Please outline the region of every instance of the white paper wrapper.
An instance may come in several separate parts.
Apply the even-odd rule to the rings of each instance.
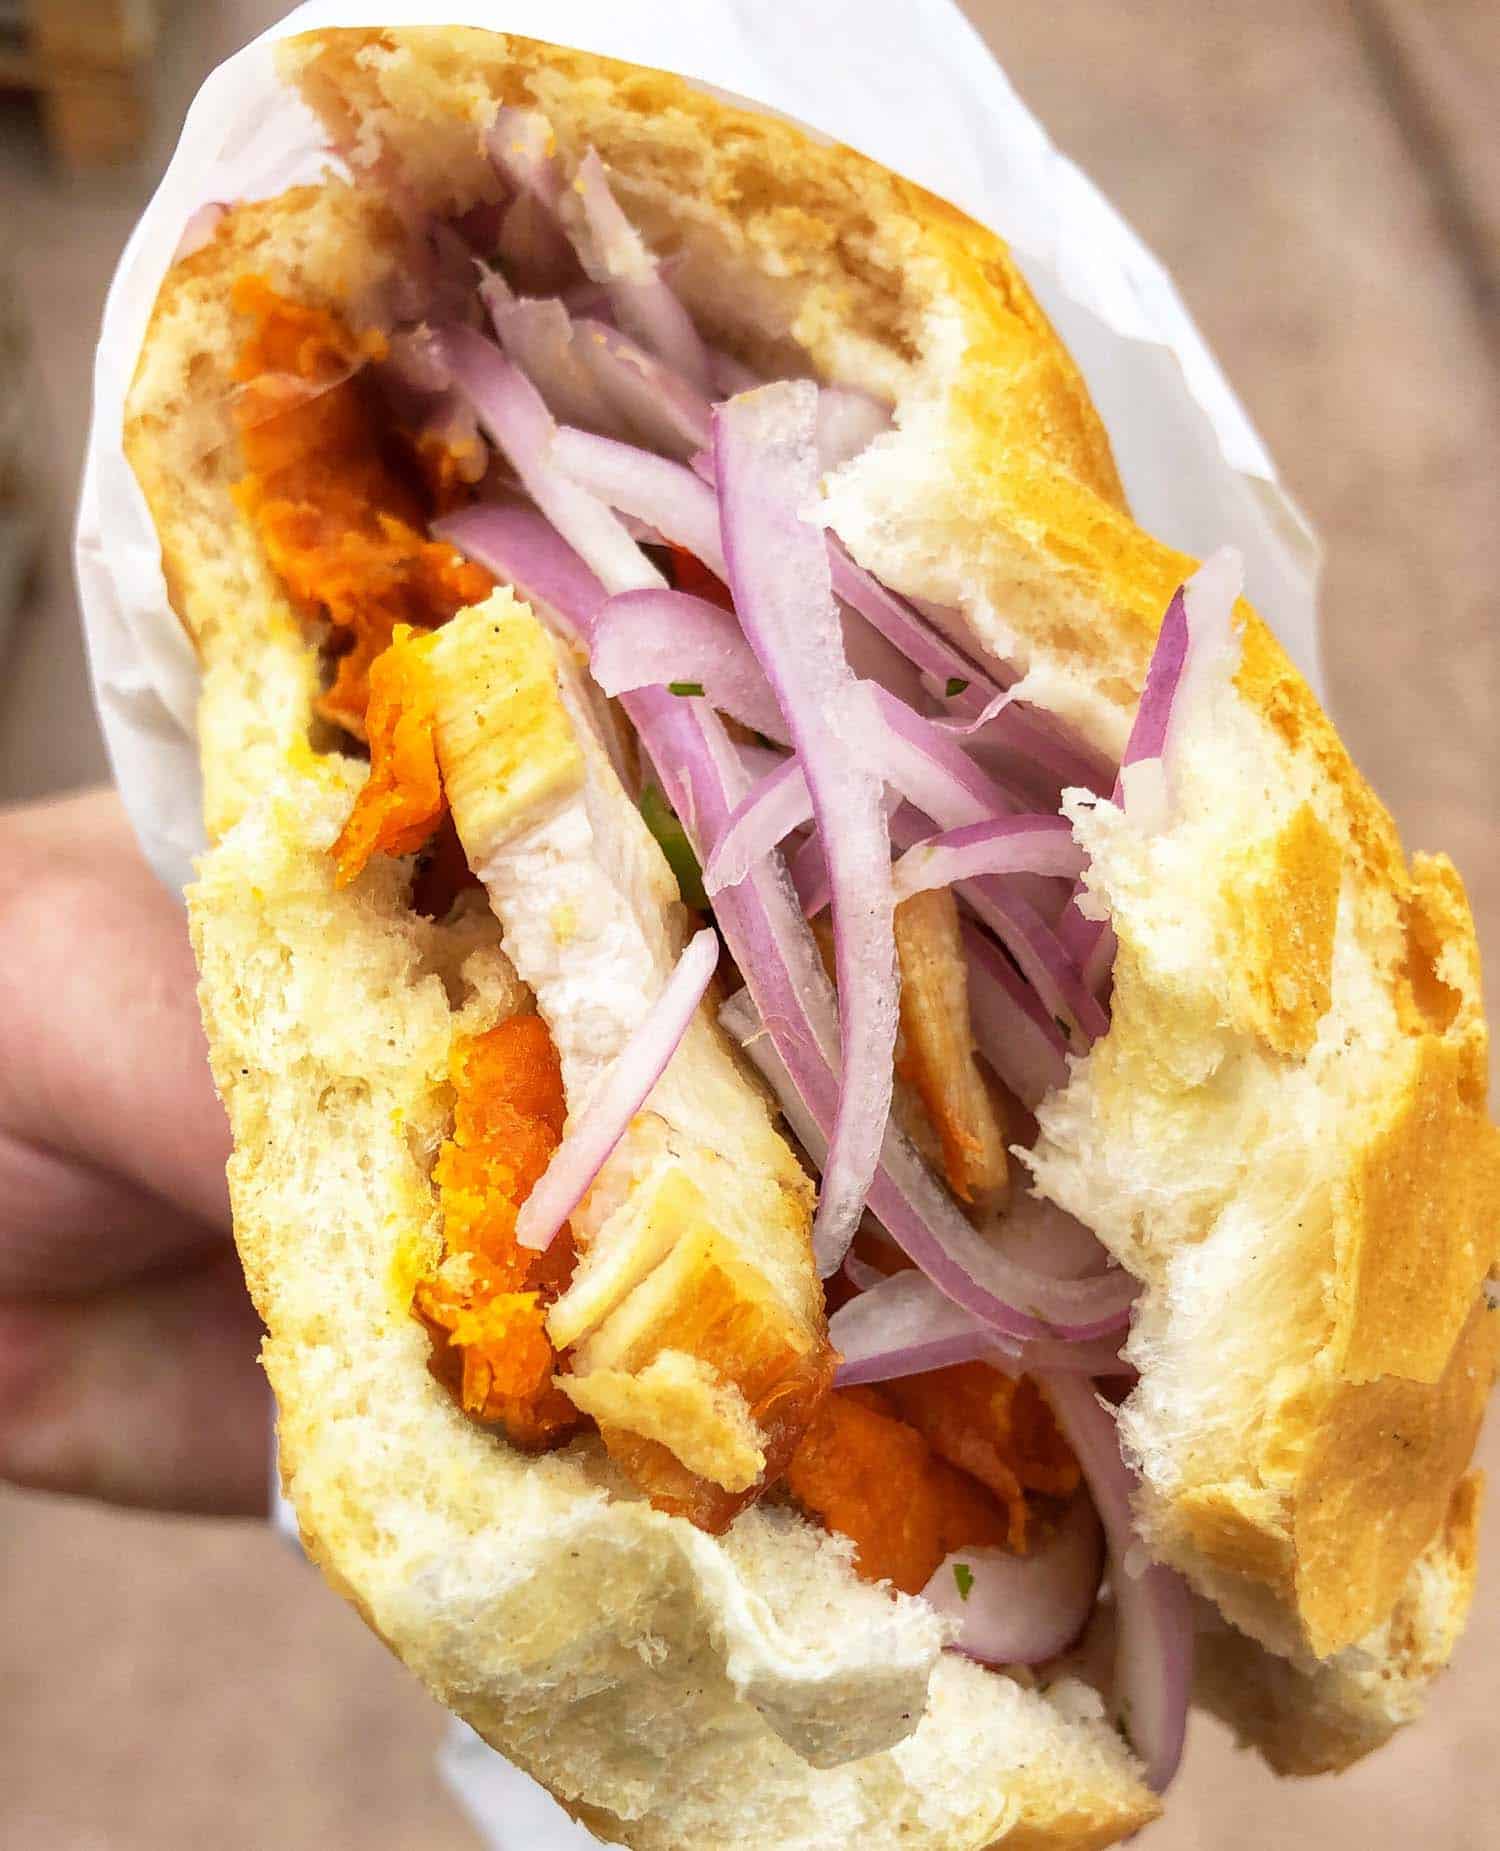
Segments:
[[[1163,269],[1088,179],[1054,149],[971,28],[948,0],[820,0],[814,8],[765,6],[762,0],[500,0],[396,5],[367,0],[313,0],[211,74],[189,112],[175,156],[121,258],[107,301],[95,372],[94,410],[75,543],[80,596],[101,720],[122,794],[152,863],[169,884],[185,884],[202,839],[193,728],[196,676],[192,654],[168,603],[154,530],[120,444],[123,403],[151,306],[190,214],[205,201],[270,196],[327,165],[316,121],[275,82],[270,41],[319,26],[462,23],[499,28],[667,69],[800,122],[862,151],[953,202],[1006,237],[1079,364],[1108,427],[1132,509],[1147,528],[1194,555],[1231,542],[1245,555],[1248,593],[1320,692],[1316,611],[1317,545]],[[494,1846],[515,1851],[572,1851],[595,1842],[534,1786],[462,1730],[444,1754],[445,1772]]]

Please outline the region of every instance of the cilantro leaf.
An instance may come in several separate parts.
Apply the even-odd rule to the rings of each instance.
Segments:
[[[674,681],[667,684],[669,692],[675,696],[692,698],[704,696],[704,687],[700,682],[686,681]]]
[[[708,911],[709,901],[703,885],[701,868],[691,843],[679,819],[656,785],[647,785],[642,792],[639,805],[643,819],[660,846],[677,881],[681,897],[687,905],[701,911]]]
[[[968,1601],[974,1582],[973,1571],[969,1564],[960,1561],[953,1564],[953,1576],[961,1600]]]
[[[951,699],[963,693],[970,685],[969,680],[958,676],[948,678],[945,688],[945,696]]]

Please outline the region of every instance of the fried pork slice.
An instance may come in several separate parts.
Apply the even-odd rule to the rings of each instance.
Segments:
[[[828,1385],[833,1366],[810,1248],[812,1187],[774,1125],[765,1099],[737,1063],[706,1010],[701,1010],[642,1110],[572,1220],[580,1258],[573,1282],[548,1313],[549,1336],[572,1363],[558,1385],[597,1420],[607,1448],[654,1502],[716,1531],[782,1471]],[[575,666],[524,605],[503,589],[447,624],[427,645],[439,763],[458,834],[503,928],[506,949],[556,1042],[570,1115],[586,1111],[591,1092],[659,996],[685,937],[687,918],[668,867],[596,735]]]
[[[1003,1108],[985,1080],[974,1051],[967,983],[956,902],[950,889],[936,889],[911,894],[895,910],[895,931],[901,978],[899,1073],[916,1091],[938,1140],[945,1178],[960,1200],[979,1209],[996,1205],[1006,1193],[1008,1174]]]

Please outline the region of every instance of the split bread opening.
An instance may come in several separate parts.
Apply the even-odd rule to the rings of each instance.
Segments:
[[[651,1845],[1103,1846],[1159,1808],[1080,1656],[1032,1670],[991,1670],[943,1648],[956,1630],[928,1601],[858,1577],[849,1542],[761,1488],[782,1475],[835,1367],[810,1246],[815,1190],[773,1103],[706,1002],[575,1218],[580,1263],[551,1305],[578,1423],[556,1450],[524,1452],[473,1419],[438,1376],[412,1294],[446,1264],[442,1162],[455,1137],[455,1049],[537,1014],[576,1119],[692,935],[672,871],[640,813],[641,737],[590,684],[577,643],[502,586],[461,605],[422,656],[444,793],[476,891],[429,917],[413,906],[413,857],[376,854],[344,885],[335,860],[368,766],[330,709],[329,629],[273,560],[247,481],[247,283],[387,341],[430,314],[443,267],[421,274],[414,253],[512,203],[491,146],[497,108],[536,112],[571,183],[591,151],[706,346],[755,379],[814,379],[890,408],[885,425],[820,477],[818,513],[859,568],[997,676],[1075,757],[1113,767],[1127,751],[1164,614],[1195,566],[1134,527],[1085,386],[994,236],[863,158],[698,94],[679,80],[500,35],[445,29],[314,34],[281,47],[282,71],[320,114],[354,176],[230,210],[163,283],[127,409],[126,446],[156,521],[169,592],[203,665],[200,721],[210,850],[190,900],[214,1070],[231,1116],[236,1236],[267,1337],[285,1483],[310,1554],[431,1689],[606,1838]],[[970,1083],[896,1102],[936,1174],[1007,1209],[1034,1188],[1093,1233],[1139,1286],[1124,1359],[1137,1374],[1118,1416],[1143,1547],[1199,1595],[1198,1694],[1286,1772],[1343,1766],[1411,1718],[1454,1645],[1472,1590],[1479,1487],[1467,1468],[1496,1353],[1483,1285],[1494,1258],[1500,1146],[1485,1113],[1486,1043],[1474,933],[1458,877],[1442,857],[1405,858],[1392,825],[1260,618],[1240,603],[1231,666],[1178,715],[1163,790],[1059,797],[1087,863],[1084,904],[1116,940],[1105,1031],[1067,1048],[1058,1086],[1008,1104],[1010,1158],[960,1174],[932,1131]],[[492,473],[446,487],[457,507],[516,488]],[[390,363],[375,342],[350,367]]]

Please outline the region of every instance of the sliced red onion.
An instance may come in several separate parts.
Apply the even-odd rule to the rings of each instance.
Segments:
[[[1104,1376],[1129,1373],[1119,1359],[1119,1335],[1075,1343],[1044,1339],[1008,1339],[949,1299],[920,1271],[907,1269],[885,1276],[869,1268],[859,1293],[831,1317],[828,1336],[843,1358],[835,1379],[838,1387],[876,1383],[979,1360],[1013,1376],[1042,1368]]]
[[[983,876],[1025,873],[1050,876],[1078,876],[1086,860],[1065,818],[1052,816],[1005,816],[932,836],[907,851],[895,864],[893,876],[897,898]]]
[[[829,902],[828,876],[826,862],[818,836],[813,832],[797,845],[789,859],[789,870],[805,916],[812,920]],[[884,801],[888,819],[905,806],[900,793],[888,787]]]
[[[814,1233],[814,1254],[825,1274],[839,1264],[856,1229],[879,1158],[891,1102],[898,991],[889,850],[880,777],[861,756],[857,716],[866,706],[844,655],[823,534],[800,513],[816,496],[816,387],[788,381],[739,396],[714,409],[714,456],[728,581],[743,631],[762,666],[792,735],[829,866],[838,984],[840,1078]]]
[[[845,626],[847,653],[860,675],[892,689],[903,680],[899,665],[908,664],[943,692],[947,711],[937,727],[975,735],[975,746],[981,753],[1000,749],[1004,768],[1036,783],[1039,768],[1058,790],[1069,784],[1095,790],[1107,788],[1114,772],[1098,754],[1060,734],[1055,722],[1027,707],[1004,701],[990,670],[983,669],[850,558],[840,542],[828,536],[835,593],[859,621],[870,645],[879,645],[882,653],[872,657],[867,646]],[[588,452],[565,435],[565,464],[601,496],[624,493],[625,458]],[[706,482],[713,482],[712,458],[700,453],[693,456],[690,467]],[[1011,787],[1009,807],[1031,807],[1032,797]],[[712,558],[701,552],[697,555],[715,570]],[[678,492],[686,499],[686,487],[678,483]],[[656,478],[663,489],[668,478]]]
[[[601,583],[545,518],[531,508],[513,504],[475,504],[434,521],[431,532],[491,572],[500,582],[511,585],[521,597],[573,641],[586,646],[594,631],[596,616],[608,597]]]
[[[528,493],[556,529],[610,591],[661,587],[664,581],[608,508],[555,465],[552,454],[557,430],[541,396],[520,371],[502,356],[496,347],[472,329],[450,325],[439,331],[443,352],[458,388],[468,396],[482,425],[506,457]]]
[[[610,440],[565,429],[558,433],[553,454],[561,454],[576,482],[579,473],[616,506],[634,501],[633,511],[713,565],[718,554],[717,509],[712,493],[687,469]],[[954,741],[898,701],[876,689],[875,702],[887,725],[890,762],[880,767],[884,775],[915,796],[940,822],[955,824],[993,817],[996,811],[1014,807],[1010,796],[969,761]],[[1080,1040],[1103,1032],[1102,1010],[1089,1014],[1089,1000],[1042,916],[1014,894],[986,893],[978,882],[979,903],[1029,966],[1028,975],[1042,984],[1049,1010],[1067,1019]],[[647,573],[656,574],[622,532],[621,538]]]
[[[948,628],[964,636],[964,648],[926,615],[936,608],[917,600],[902,600],[852,561],[840,542],[830,538],[835,558],[835,590],[920,671],[934,695],[945,704],[941,726],[985,748],[997,744],[1007,749],[1007,763],[1025,766],[1032,776],[1042,767],[1059,788],[1070,784],[1101,791],[1109,787],[1114,771],[1100,754],[1065,733],[1053,718],[1007,696],[1010,674],[993,663],[978,661],[978,647],[958,612],[943,612]]]
[[[661,534],[647,523],[621,511],[616,511],[621,524],[636,542],[643,546],[664,546],[666,542]]]
[[[949,712],[961,718],[972,718],[983,712],[998,690],[993,676],[926,623],[909,605],[853,561],[840,540],[829,534],[829,547],[834,591],[938,688],[945,689],[951,684],[963,683],[949,701]]]
[[[572,1118],[547,1167],[518,1212],[515,1230],[519,1245],[545,1251],[583,1197],[643,1105],[680,1044],[712,978],[719,959],[719,941],[712,927],[700,930],[685,949],[657,1001],[591,1091],[581,1111]]]
[[[787,762],[788,756],[786,752],[775,747],[736,740],[735,745],[737,756],[752,782],[758,782],[779,769]]]
[[[1183,587],[1179,587],[1170,601],[1159,630],[1137,710],[1122,760],[1122,768],[1146,758],[1160,758],[1165,742],[1170,718],[1187,655],[1188,643],[1187,613]]]
[[[873,760],[878,773],[941,823],[1003,834],[1005,819],[995,812],[1014,809],[1014,797],[982,772],[938,728],[877,687],[861,683],[886,725]],[[960,896],[1012,951],[1049,1015],[1062,1023],[1077,1053],[1108,1030],[1108,1018],[1064,951],[1049,921],[1014,884],[990,875],[961,878]],[[765,852],[804,820],[790,787],[779,786],[753,796],[735,820],[735,833],[720,863],[718,843],[710,859],[713,881],[726,884],[741,876],[747,853]],[[809,915],[820,909],[825,891],[816,856],[826,853],[826,835],[820,826],[817,848],[803,847],[793,878]],[[1058,836],[1058,856],[1078,857],[1065,821],[1042,819]],[[892,820],[890,835],[911,848],[912,811],[904,811]]]
[[[1112,925],[1105,921],[1104,929],[1093,938],[1087,949],[1080,966],[1084,984],[1092,994],[1103,998],[1112,972],[1117,946],[1117,941]]]
[[[1216,682],[1226,676],[1236,653],[1234,610],[1243,587],[1243,559],[1236,549],[1223,547],[1208,557],[1182,589],[1188,634],[1188,645],[1160,754],[1170,766],[1178,745],[1184,717],[1192,715]]]
[[[814,831],[796,849],[789,859],[789,872],[805,918],[812,919],[829,904],[829,890],[827,862],[818,836]]]
[[[888,1274],[862,1260],[852,1247],[845,1259],[841,1270],[844,1276],[858,1292],[866,1292],[882,1284]],[[860,1232],[874,1228],[878,1233],[878,1224],[874,1223],[873,1218],[868,1216]],[[725,1020],[725,1010],[721,1009],[721,1021]]]
[[[888,1127],[881,1165],[870,1191],[870,1207],[888,1235],[943,1294],[990,1325],[1004,1339],[1059,1339],[1071,1343],[1108,1335],[1123,1328],[1137,1286],[1120,1268],[1092,1279],[1059,1281],[1020,1268],[974,1229],[894,1123]],[[824,1147],[822,1127],[832,1121],[832,1076],[806,1057],[805,1047],[758,999],[734,1021],[720,1014],[777,1097],[790,1123],[816,1164]],[[743,973],[750,974],[731,937],[731,948]],[[786,1007],[787,999],[773,992],[772,1001]],[[725,917],[722,899],[715,907],[721,923]],[[774,863],[762,863],[750,881]],[[743,888],[725,890],[728,897],[745,892]]]
[[[845,652],[852,668],[861,679],[876,682],[907,704],[919,710],[928,700],[920,673],[892,644],[847,604],[840,602]]]
[[[1033,1112],[1047,1094],[1068,1085],[1067,1045],[1064,1036],[1004,953],[966,920],[960,923],[969,971],[969,997],[971,1021],[978,1049],[1006,1086]]]
[[[478,267],[477,291],[482,304],[493,324],[502,312],[516,303],[518,298],[501,271],[481,263]]]
[[[955,891],[981,922],[992,930],[1014,957],[1045,1010],[1063,1030],[1072,1052],[1086,1053],[1091,1043],[1108,1032],[1109,1017],[1064,949],[1055,930],[1039,910],[1004,879],[986,876],[959,882]]]
[[[651,531],[690,551],[721,578],[727,573],[720,537],[717,499],[710,487],[686,468],[636,448],[566,426],[558,431],[553,458],[577,483],[614,508],[624,520],[645,522]],[[882,715],[911,735],[905,742],[888,742],[882,729],[871,729],[889,780],[915,797],[931,796],[935,780],[943,778],[949,788],[940,813],[945,817],[961,814],[969,821],[1021,805],[1022,796],[985,775],[935,723],[923,720],[888,692],[882,695]],[[752,652],[738,624],[725,613],[713,646],[721,660],[715,674],[748,687],[757,676]],[[781,742],[788,737],[784,720],[771,724],[745,722]],[[704,676],[683,672],[681,680],[703,680]]]
[[[578,277],[577,259],[557,215],[565,184],[554,151],[554,137],[549,122],[536,111],[509,107],[498,110],[488,136],[488,152],[497,170],[510,184],[516,196],[502,216],[497,244],[498,254],[531,294],[551,294]]]
[[[1034,779],[1041,775],[1050,793],[1071,787],[1088,789],[1101,795],[1111,789],[1116,775],[1114,767],[1100,754],[1064,730],[1054,718],[1017,699],[1011,689],[994,694],[977,712],[970,711],[967,717],[941,717],[935,722],[955,735],[980,762],[1002,774]],[[973,707],[965,689],[948,698],[945,687],[934,692],[963,709]]]
[[[756,861],[773,852],[787,836],[813,819],[813,802],[800,761],[795,756],[780,763],[748,793],[731,814],[703,870],[705,890],[711,897],[724,886],[735,885],[745,878]]]
[[[722,580],[726,571],[720,532],[718,501],[712,488],[685,466],[640,449],[567,426],[558,430],[551,455],[558,469],[608,506],[646,523],[670,542],[691,553]]]
[[[586,277],[584,281],[562,291],[559,297],[574,319],[590,318],[612,326],[613,312],[607,288]]]
[[[1166,823],[1167,796],[1162,773],[1155,769],[1170,752],[1175,720],[1194,706],[1200,692],[1220,672],[1233,646],[1233,611],[1244,579],[1239,553],[1225,547],[1211,556],[1191,579],[1174,593],[1160,627],[1111,799],[1149,828],[1158,829]],[[1079,910],[1076,893],[1059,926],[1061,940],[1091,990],[1100,994],[1107,983],[1115,952],[1115,936],[1108,919],[1090,919]]]
[[[608,288],[621,327],[683,377],[693,389],[707,399],[712,391],[707,352],[687,311],[661,276],[657,262],[615,199],[597,152],[591,148],[580,164],[575,183],[592,241],[591,261],[585,256],[585,268]]]
[[[945,830],[983,822],[1027,808],[1024,797],[982,771],[948,732],[934,722],[923,717],[878,685],[870,685],[871,698],[883,726],[879,746],[882,775]]]
[[[771,1087],[783,1116],[801,1146],[819,1171],[826,1157],[826,1136],[789,1076],[788,1071],[772,1043],[771,1032],[763,1025],[748,984],[720,1005],[719,1021]],[[805,1025],[793,1024],[794,1032],[805,1032],[810,1043],[814,1036],[813,1026],[810,1020]],[[856,1263],[852,1252],[845,1254],[844,1269]],[[833,1000],[830,986],[828,1003],[831,1010]]]
[[[823,472],[831,472],[863,451],[872,442],[891,428],[891,409],[864,392],[844,387],[821,387],[819,391],[817,411],[816,444],[819,466]]]
[[[980,876],[959,881],[955,891],[976,916],[1001,939],[1022,970],[1049,1015],[1057,1022],[1075,1052],[1082,1053],[1108,1029],[1108,1016],[1063,948],[1056,929],[1018,887],[1019,877]],[[916,798],[917,805],[934,815],[929,803],[948,812],[933,819],[954,828],[953,819],[966,814],[969,798],[957,781],[951,790],[934,783],[925,800]],[[901,808],[891,819],[891,838],[900,846],[911,849],[924,833],[910,806]]]
[[[596,682],[613,697],[647,686],[698,686],[711,705],[772,740],[787,741],[787,728],[769,687],[731,613],[686,593],[665,590],[630,592],[608,602],[597,622],[590,668]]]
[[[1106,1531],[1111,1561],[1111,1579],[1118,1619],[1115,1704],[1122,1728],[1145,1766],[1147,1782],[1157,1792],[1165,1791],[1178,1767],[1184,1743],[1192,1677],[1193,1629],[1191,1598],[1182,1577],[1158,1562],[1134,1573],[1141,1550],[1131,1507],[1137,1481],[1121,1454],[1114,1410],[1100,1400],[1088,1379],[1061,1374],[1038,1378],[1060,1427],[1080,1465]]]
[[[1121,804],[1139,825],[1153,832],[1166,826],[1169,810],[1165,768],[1186,715],[1196,709],[1233,654],[1233,610],[1244,580],[1241,557],[1234,549],[1224,548],[1214,553],[1172,597],[1162,622],[1114,792],[1114,801]]]
[[[963,1655],[991,1666],[1045,1663],[1064,1654],[1079,1637],[1095,1609],[1105,1553],[1100,1520],[1087,1494],[1074,1497],[1057,1528],[1022,1555],[1001,1547],[964,1548],[947,1557],[922,1591],[922,1597],[945,1617],[958,1622],[960,1629],[953,1646]]]
[[[651,447],[680,457],[694,454],[711,441],[711,402],[688,382],[622,332],[601,321],[586,318],[576,323],[575,346],[580,362],[589,370],[597,387]]]
[[[888,1135],[882,1166],[869,1195],[872,1209],[897,1244],[945,1294],[1010,1337],[1080,1340],[1106,1335],[1124,1326],[1137,1288],[1134,1281],[1119,1268],[1099,1278],[1075,1281],[1047,1280],[1017,1265],[978,1234],[948,1196],[913,1146],[898,1132]]]
[[[488,298],[486,304],[496,333],[508,358],[525,374],[541,394],[553,416],[563,421],[618,437],[626,430],[617,410],[599,386],[591,369],[584,364],[569,315],[558,299],[523,299],[503,302]]]
[[[995,1331],[943,1295],[922,1272],[907,1268],[887,1276],[878,1276],[830,1317],[829,1339],[842,1358],[835,1385],[845,1387],[879,1382],[989,1358],[999,1346]]]
[[[942,839],[933,833],[932,823],[915,805],[904,800],[904,794],[894,783],[887,786],[887,804],[893,845],[910,853],[917,847]],[[813,917],[827,904],[826,871],[823,867],[816,837],[799,847],[792,869],[793,881],[803,901],[806,916]],[[1030,899],[1046,921],[1056,917],[1057,911],[1066,905],[1068,892],[1065,880],[1042,875],[1010,874],[1005,878],[1023,898]],[[991,825],[979,823],[964,827],[984,831]],[[1013,820],[1025,825],[1034,819],[1024,817]],[[1012,819],[1002,818],[996,821],[1004,824]]]
[[[591,433],[563,427],[553,450],[558,466],[616,510],[646,522],[667,539],[689,551],[720,577],[726,576],[711,458],[694,457],[691,468]],[[979,669],[927,629],[904,604],[849,559],[839,543],[829,536],[829,558],[836,594],[855,613],[869,642],[881,651],[871,658],[858,631],[844,625],[850,659],[856,659],[860,674],[883,684],[893,679],[888,647],[898,661],[960,674],[974,691],[952,701],[953,711],[981,713],[995,690]],[[996,813],[1030,806],[1030,798],[986,775],[938,723],[926,721],[887,688],[886,695],[901,711],[897,730],[911,736],[891,749],[904,760],[913,791],[927,789],[932,772],[927,763],[967,789],[973,805],[962,821],[977,821]]]
[[[1056,1204],[1042,1196],[1027,1191],[1017,1192],[997,1233],[1008,1254],[1020,1264],[1053,1277],[1078,1278],[1105,1271],[1110,1263],[1108,1253],[1091,1230]],[[1090,1372],[1096,1374],[1110,1373],[1101,1367]]]
[[[488,133],[487,148],[492,163],[518,193],[532,193],[555,213],[561,199],[564,182],[555,154],[555,137],[549,121],[537,110],[501,106],[496,113]]]
[[[1083,915],[1077,900],[1083,888],[1080,880],[1057,922],[1058,941],[1072,964],[1078,969],[1087,988],[1097,997],[1104,997],[1108,986],[1116,948],[1115,934],[1108,920],[1096,920]]]
[[[968,717],[980,715],[997,691],[992,677],[923,621],[912,608],[854,562],[840,541],[831,533],[826,536],[833,587],[837,598],[895,653],[896,659],[945,688],[956,680],[964,686],[952,699],[951,712]],[[713,457],[701,450],[689,458],[690,469],[711,487],[715,480]],[[884,668],[872,672],[883,682],[891,678]]]

